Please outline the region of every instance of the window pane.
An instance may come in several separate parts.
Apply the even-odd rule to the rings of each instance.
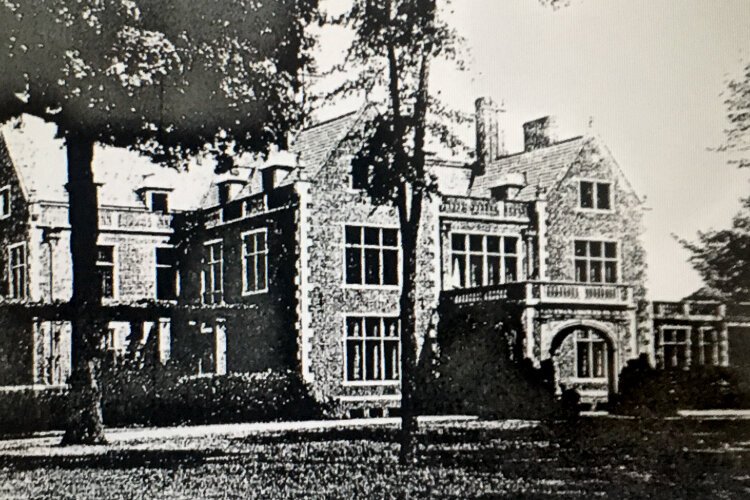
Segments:
[[[597,183],[597,208],[600,209],[607,209],[607,210],[611,208],[610,197],[610,183]]]
[[[380,230],[377,228],[373,228],[366,227],[364,230],[364,243],[367,245],[380,245]]]
[[[398,285],[398,250],[383,250],[383,284],[390,285]]]
[[[386,337],[390,337],[395,338],[399,337],[398,328],[398,318],[383,318],[383,326],[384,330],[383,335]]]
[[[482,247],[483,237],[480,235],[469,235],[469,247],[471,251],[480,251],[484,248]]]
[[[587,254],[587,241],[578,240],[574,242],[575,251],[575,255],[578,256],[586,256]]]
[[[266,249],[266,237],[265,232],[263,232],[255,234],[256,246],[256,251],[261,252],[265,251]]]
[[[367,165],[357,163],[359,164],[353,164],[351,173],[352,189],[366,189],[368,182],[368,174],[369,169]]]
[[[365,320],[365,335],[368,337],[377,337],[381,335],[380,329],[381,319],[377,317],[366,317]]]
[[[451,239],[452,243],[452,250],[460,250],[462,251],[466,249],[465,242],[465,235],[461,234],[453,234]]]
[[[483,286],[483,260],[482,256],[476,256],[472,255],[470,259],[470,286]]]
[[[176,261],[175,257],[175,253],[173,248],[156,248],[156,263],[160,265],[167,266],[174,266]]]
[[[610,258],[616,258],[617,256],[617,244],[614,242],[606,242],[604,245],[605,253],[605,257]]]
[[[617,283],[617,267],[616,262],[605,262],[605,272],[604,281],[607,283]]]
[[[593,183],[589,182],[582,181],[580,184],[580,204],[581,208],[593,208]]]
[[[575,260],[575,278],[577,282],[588,282],[587,264],[585,260]]]
[[[345,231],[345,239],[346,243],[351,244],[356,244],[361,242],[361,228],[352,226],[346,226]]]
[[[487,236],[487,251],[493,253],[500,253],[500,237],[494,236]],[[507,246],[507,239],[506,244]]]
[[[501,283],[501,275],[500,277],[501,270],[500,261],[501,257],[488,257],[488,285],[495,285]]]
[[[387,246],[398,247],[398,231],[394,229],[383,229],[383,245]]]
[[[362,357],[362,340],[347,340],[346,344],[347,346],[347,380],[354,381],[363,380],[362,365],[363,360]]]
[[[593,352],[593,376],[595,377],[602,378],[606,376],[606,346],[604,342],[600,341],[596,341],[591,344]]]
[[[97,246],[97,261],[102,262],[113,262],[113,246]]]
[[[259,254],[257,257],[257,261],[258,265],[257,270],[258,277],[257,286],[257,290],[262,290],[267,287],[267,283],[266,268],[267,270],[266,261],[266,254]]]
[[[590,261],[590,282],[595,283],[600,283],[603,281],[602,270],[602,265],[601,261]]]
[[[385,352],[383,353],[384,361],[384,380],[398,380],[399,377],[398,372],[398,368],[400,364],[399,345],[399,341],[384,341],[384,348]]]
[[[505,262],[505,270],[506,274],[505,279],[506,282],[513,282],[517,280],[517,257],[506,257]]]
[[[380,284],[380,254],[379,250],[370,248],[365,248],[365,284]]]
[[[602,255],[602,243],[598,241],[590,241],[589,243],[588,241],[589,247],[589,255],[593,257],[601,257]]]
[[[246,286],[246,291],[256,291],[256,269],[255,260],[252,256],[245,259],[246,266],[245,264],[246,270],[245,278]]]
[[[362,252],[360,248],[346,248],[345,255],[346,253],[346,283],[351,284],[362,284],[361,252]]]
[[[365,371],[364,378],[367,380],[381,380],[380,365],[381,361],[380,344],[380,340],[365,340]]]
[[[577,376],[581,378],[586,378],[590,377],[589,356],[589,350],[590,342],[578,342],[576,351],[577,355]]]
[[[172,300],[176,298],[176,272],[173,268],[167,267],[163,267],[161,268],[157,268],[157,276],[156,291],[157,299],[164,300]]]
[[[458,255],[453,257],[453,263],[452,278],[454,286],[465,287],[467,286],[466,273],[466,255]]]
[[[362,336],[361,325],[361,318],[355,317],[348,317],[347,320],[347,337],[354,337],[358,338]]]
[[[517,238],[513,237],[504,237],[504,249],[506,254],[516,254],[517,250]]]

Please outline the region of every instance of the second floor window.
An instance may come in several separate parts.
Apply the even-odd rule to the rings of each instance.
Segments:
[[[114,297],[114,247],[111,245],[97,245],[97,257],[96,268],[100,282],[102,297],[105,298],[110,298]]]
[[[400,336],[398,318],[392,317],[384,317],[369,316],[365,317],[346,317],[346,324],[345,380],[352,382],[380,382],[397,381],[400,377]]]
[[[397,229],[360,226],[345,226],[345,280],[347,284],[358,285],[388,286],[399,285],[398,272],[399,241]]]
[[[579,204],[580,208],[600,210],[611,210],[612,206],[611,199],[611,184],[606,182],[580,181],[580,189]]]
[[[155,256],[156,258],[156,298],[160,300],[174,300],[177,296],[177,274],[175,253],[173,248],[167,247],[157,247]]]
[[[268,286],[267,281],[267,233],[266,229],[261,229],[242,234],[242,240],[243,293],[247,294],[266,291]]]
[[[514,236],[501,236],[477,234],[452,233],[451,240],[452,278],[454,286],[462,288],[495,285],[503,283],[517,281],[518,275],[518,238]]]
[[[8,247],[9,277],[9,298],[24,299],[27,297],[27,270],[26,247],[26,243],[18,243]]]
[[[575,281],[583,283],[617,283],[618,279],[618,260],[617,245],[615,242],[584,240],[577,240],[574,242],[575,264]]]
[[[357,190],[363,189],[367,189],[369,183],[370,169],[369,165],[358,163],[353,163],[351,169],[351,188]]]
[[[223,246],[221,241],[204,244],[204,248],[203,267],[202,271],[203,301],[206,304],[211,304],[220,303],[223,299]]]

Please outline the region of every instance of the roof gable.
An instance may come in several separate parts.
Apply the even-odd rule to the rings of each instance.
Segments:
[[[538,190],[548,192],[556,187],[578,157],[587,141],[584,137],[579,136],[574,138],[559,142],[547,147],[503,157],[491,162],[484,175],[475,178],[470,191],[471,196],[486,197],[490,196],[489,190],[496,185],[501,176],[511,173],[519,173],[525,175],[526,183],[516,197],[521,200],[529,200],[535,198]]]

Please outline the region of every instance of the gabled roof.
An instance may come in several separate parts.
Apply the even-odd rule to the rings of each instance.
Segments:
[[[304,166],[313,175],[322,167],[336,148],[348,135],[363,112],[365,108],[345,114],[332,119],[321,122],[300,131],[294,139],[290,148],[291,152],[299,155],[300,164]]]
[[[509,173],[519,173],[525,175],[526,183],[516,197],[521,200],[531,200],[535,198],[538,190],[548,192],[558,184],[578,157],[590,138],[579,136],[553,144],[547,147],[503,157],[491,162],[487,168],[484,175],[476,177],[470,191],[470,196],[486,197],[490,195],[489,189],[497,184],[499,179]]]
[[[155,164],[147,158],[130,150],[96,145],[94,150],[93,167],[95,181],[100,184],[99,193],[100,204],[105,205],[136,208],[143,208],[143,204],[136,193],[139,188],[161,188],[170,190],[170,207],[179,210],[196,209],[214,175],[212,162],[192,161],[186,171],[180,171]],[[31,202],[42,201],[67,203],[68,195],[65,186],[67,182],[67,159],[63,141],[55,138],[55,126],[35,117],[26,115],[19,126],[15,127],[9,124],[0,127],[0,132],[4,139],[12,162],[27,200]]]

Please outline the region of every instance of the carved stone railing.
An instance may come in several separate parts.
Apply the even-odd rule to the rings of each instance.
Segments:
[[[726,315],[726,306],[718,301],[658,301],[653,303],[653,309],[654,317],[660,319],[710,320],[714,320],[722,318]]]
[[[214,227],[219,225],[254,216],[268,211],[287,207],[295,203],[295,192],[292,185],[279,187],[267,193],[258,193],[242,199],[230,201],[225,205],[206,210],[204,213],[206,227]]]
[[[440,210],[441,214],[457,216],[499,219],[511,219],[528,220],[529,216],[529,202],[510,200],[500,201],[488,198],[443,195],[441,198]]]
[[[496,301],[507,301],[533,303],[578,304],[633,306],[632,286],[622,284],[589,284],[565,282],[550,282],[528,281],[523,282],[473,288],[448,290],[443,292],[445,298],[456,304],[466,304]]]
[[[107,231],[127,231],[166,232],[171,231],[172,214],[148,211],[144,208],[103,206],[98,209],[98,221],[100,229]],[[32,215],[41,226],[64,227],[69,226],[68,213],[68,207],[66,203],[42,202],[32,206]]]

